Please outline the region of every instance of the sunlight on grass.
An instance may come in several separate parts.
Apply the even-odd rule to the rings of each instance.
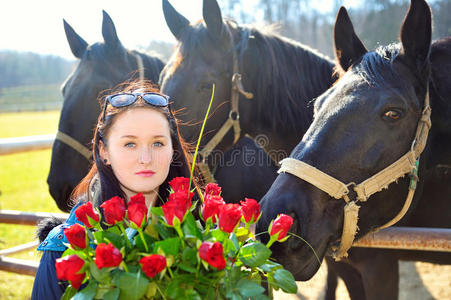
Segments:
[[[44,150],[0,156],[0,209],[42,212],[61,212],[49,194],[46,179],[50,168],[51,150]],[[57,127],[60,112],[47,112],[0,113],[0,138],[56,133]],[[0,271],[0,299],[30,299],[31,291],[34,277]],[[5,249],[34,240],[36,228],[31,226],[0,224],[0,249]],[[40,255],[36,250],[29,250],[9,257],[39,261]]]

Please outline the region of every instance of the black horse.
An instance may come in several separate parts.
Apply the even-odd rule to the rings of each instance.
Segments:
[[[142,76],[146,79],[154,82],[158,82],[159,75],[164,65],[160,59],[134,50],[126,50],[117,36],[115,27],[109,15],[104,10],[103,15],[102,31],[104,42],[88,45],[72,28],[65,20],[64,27],[72,53],[80,60],[76,68],[63,84],[62,90],[64,101],[59,122],[58,130],[76,140],[85,150],[76,151],[73,147],[58,139],[53,143],[51,166],[47,181],[50,193],[61,210],[66,211],[70,210],[69,196],[73,189],[87,173],[91,162],[89,150],[92,137],[92,133],[100,111],[100,107],[97,98],[100,92],[114,87],[120,83]],[[138,70],[142,70],[140,75]]]
[[[220,9],[216,0],[203,0],[203,21],[192,24],[174,9],[167,0],[163,0],[163,8],[166,21],[171,31],[179,42],[175,51],[160,75],[160,82],[163,92],[171,97],[177,109],[185,109],[180,118],[191,126],[181,126],[181,132],[183,137],[190,142],[196,142],[200,126],[210,99],[213,82],[215,86],[215,96],[213,102],[213,113],[207,123],[205,136],[202,141],[201,147],[213,136],[228,118],[231,110],[231,96],[234,56],[245,89],[253,94],[253,99],[239,98],[239,121],[241,128],[241,136],[247,134],[254,138],[260,137],[268,143],[263,143],[268,154],[276,160],[285,157],[303,135],[312,120],[312,108],[311,101],[332,85],[334,78],[333,62],[303,45],[257,28],[243,26],[229,20],[223,21]],[[215,150],[223,151],[232,147],[233,134],[229,132]],[[235,180],[232,175],[229,180]]]
[[[339,80],[315,102],[313,122],[301,141],[293,150],[289,157],[302,161],[343,182],[361,182],[390,165],[410,150],[429,86],[432,115],[432,125],[424,152],[421,156],[419,172],[420,180],[410,209],[398,225],[418,227],[430,227],[451,228],[451,210],[449,204],[451,193],[451,111],[450,94],[451,78],[448,71],[451,66],[451,38],[438,41],[431,46],[431,10],[424,0],[412,0],[409,10],[402,25],[400,37],[401,43],[381,47],[369,53],[356,35],[345,8],[341,8],[336,21],[334,31],[335,52],[341,75]],[[263,215],[257,226],[258,233],[265,231],[270,220],[280,213],[289,213],[295,216],[294,232],[309,242],[321,259],[330,252],[332,247],[340,238],[342,233],[344,201],[335,199],[311,184],[288,173],[281,173],[261,202]],[[348,260],[355,269],[360,271],[367,299],[398,299],[398,259],[421,260],[436,263],[451,264],[450,253],[391,250],[377,250],[352,248]],[[357,238],[361,237],[389,221],[402,209],[409,187],[409,178],[405,177],[374,194],[365,202],[360,203]],[[290,238],[286,243],[274,245],[273,252],[279,261],[292,271],[297,280],[307,280],[315,274],[319,267],[312,251],[306,244],[295,238]],[[353,200],[355,196],[353,191],[348,195]]]

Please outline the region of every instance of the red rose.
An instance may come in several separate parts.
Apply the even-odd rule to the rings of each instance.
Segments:
[[[187,190],[189,185],[189,178],[181,177],[177,177],[173,179],[169,182],[169,184],[175,193],[176,192],[180,190]]]
[[[208,183],[205,189],[204,197],[207,197],[207,195],[220,195],[221,193],[221,187],[219,187],[219,185],[215,183]]]
[[[121,198],[116,196],[104,202],[100,207],[103,208],[106,223],[111,225],[122,221],[125,216],[126,209],[125,207],[124,200]]]
[[[92,219],[96,222],[96,223],[100,221],[98,213],[93,209],[92,203],[88,202],[78,207],[75,211],[75,215],[77,219],[83,223],[86,227],[91,228],[96,224],[91,224],[89,221],[88,216]]]
[[[255,223],[260,215],[260,205],[255,199],[245,198],[245,201],[241,201],[241,211],[246,223]]]
[[[165,269],[167,264],[166,259],[164,256],[156,254],[151,254],[153,255],[146,256],[140,259],[139,263],[141,264],[143,272],[149,277],[151,278],[155,277],[156,274],[164,270]]]
[[[234,230],[236,226],[239,222],[241,218],[241,212],[240,205],[238,204],[226,204],[221,207],[221,209],[219,215],[219,227],[222,231],[230,233]]]
[[[278,241],[282,239],[286,236],[288,231],[291,227],[293,223],[293,220],[291,216],[283,214],[280,214],[275,220],[272,225],[270,231],[270,235],[272,236],[278,233],[279,233],[278,237]]]
[[[199,255],[201,259],[205,261],[212,266],[220,270],[224,269],[226,265],[226,262],[223,253],[223,247],[221,243],[219,242],[212,243],[210,242],[203,242],[200,247],[199,250]]]
[[[145,203],[145,198],[142,193],[135,194],[137,195],[131,197],[129,202],[128,203],[128,217],[130,221],[134,223],[139,227],[141,227],[147,220],[147,215],[148,209]]]
[[[178,190],[178,191],[170,194],[169,199],[162,207],[163,213],[166,220],[168,224],[172,226],[174,218],[177,217],[181,223],[187,211],[191,206],[191,199],[194,193],[190,192],[189,195],[187,190]],[[176,178],[182,178],[181,176]]]
[[[69,227],[64,230],[64,233],[68,240],[71,245],[76,249],[82,249],[86,248],[87,243],[86,240],[86,233],[85,228],[77,223],[75,223],[75,224]]]
[[[97,247],[95,252],[96,252],[95,262],[98,268],[101,269],[105,267],[115,267],[119,265],[122,261],[122,255],[118,249],[113,246],[113,244],[109,243],[108,245],[103,243],[100,243]]]
[[[212,217],[212,223],[216,223],[221,207],[226,204],[225,203],[222,197],[218,195],[208,194],[207,193],[204,200],[204,204],[202,208],[202,216],[205,222],[208,218]]]
[[[70,281],[72,287],[78,290],[82,283],[85,277],[85,272],[78,274],[84,265],[85,261],[74,254],[74,255],[67,256],[57,259],[55,265],[56,273],[58,279],[66,281]]]

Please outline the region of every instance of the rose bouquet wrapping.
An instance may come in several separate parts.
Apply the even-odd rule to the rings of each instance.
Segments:
[[[226,204],[221,197],[221,188],[215,184],[207,185],[198,211],[196,203],[192,203],[193,192],[189,190],[189,178],[178,177],[169,182],[172,190],[167,201],[160,207],[147,208],[144,197],[140,194],[134,195],[126,205],[124,200],[116,196],[101,205],[103,217],[88,202],[75,210],[76,217],[85,225],[76,224],[66,229],[65,234],[69,242],[68,248],[56,263],[57,278],[70,282],[62,299],[162,299],[267,299],[271,297],[273,289],[280,289],[289,293],[297,293],[297,288],[293,276],[279,264],[270,259],[271,253],[269,246],[276,241],[282,242],[288,238],[287,233],[292,223],[292,217],[285,215],[281,215],[271,223],[269,230],[271,237],[267,245],[258,242],[248,228],[260,218],[260,205],[253,199],[246,199],[239,204]],[[203,221],[195,219],[196,212]]]

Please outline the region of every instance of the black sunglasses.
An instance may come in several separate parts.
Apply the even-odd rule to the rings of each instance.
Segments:
[[[168,106],[169,100],[168,96],[157,93],[151,92],[146,93],[120,93],[111,95],[106,97],[105,100],[101,121],[104,122],[105,118],[106,109],[108,102],[114,107],[118,108],[119,107],[123,107],[128,106],[136,102],[140,96],[144,101],[150,105],[157,107],[163,107]]]

